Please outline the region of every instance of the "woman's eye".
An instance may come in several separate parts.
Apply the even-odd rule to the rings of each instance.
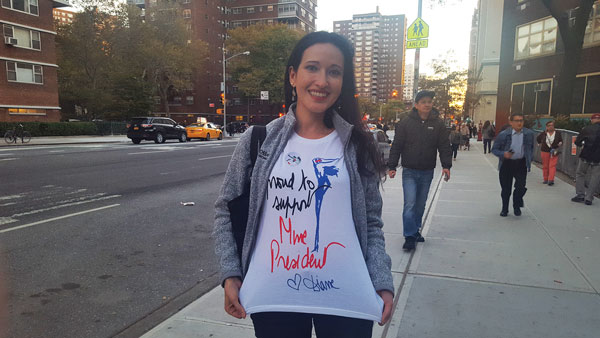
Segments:
[[[316,71],[319,69],[316,66],[312,65],[307,65],[306,68],[307,70],[313,72],[311,71]]]
[[[342,74],[340,70],[331,70],[330,73],[333,76],[341,76]]]

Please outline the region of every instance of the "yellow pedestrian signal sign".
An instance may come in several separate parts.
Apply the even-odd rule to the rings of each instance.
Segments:
[[[428,46],[428,40],[426,39],[422,40],[411,40],[407,41],[406,49],[427,48]]]
[[[218,115],[222,115],[223,113],[223,109],[219,109],[221,108],[217,109],[216,108],[216,112]]]
[[[417,18],[408,28],[407,37],[408,40],[420,39],[424,39],[429,37],[429,25],[422,20],[421,18]]]

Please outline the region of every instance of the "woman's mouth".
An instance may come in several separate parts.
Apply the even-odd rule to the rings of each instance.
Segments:
[[[319,101],[324,101],[327,97],[329,94],[326,92],[324,91],[310,90],[308,92],[314,100]]]

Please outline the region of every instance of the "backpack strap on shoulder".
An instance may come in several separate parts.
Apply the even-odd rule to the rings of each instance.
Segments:
[[[266,137],[266,126],[255,125],[252,129],[251,142],[250,152],[251,158],[252,167],[254,167],[257,158],[258,152],[264,141]]]

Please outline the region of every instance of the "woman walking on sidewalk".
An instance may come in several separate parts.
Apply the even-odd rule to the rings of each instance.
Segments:
[[[256,337],[289,337],[310,338],[313,324],[318,337],[371,337],[374,320],[382,325],[389,320],[393,304],[393,286],[390,257],[386,254],[382,225],[382,199],[379,189],[381,174],[386,171],[372,137],[362,122],[355,95],[353,48],[345,38],[334,33],[316,32],[304,36],[295,47],[289,59],[284,80],[284,90],[288,114],[267,124],[265,137],[253,168],[250,157],[251,137],[254,127],[242,135],[227,170],[220,195],[215,204],[216,211],[214,234],[224,287],[226,312],[239,319],[251,314]],[[240,256],[233,234],[228,202],[241,195],[250,181],[250,191],[248,220]]]
[[[461,140],[461,134],[459,130],[459,126],[457,124],[454,129],[451,131],[450,136],[450,140],[453,157],[453,160],[456,161],[458,150],[460,146]]]
[[[469,150],[470,148],[470,134],[471,132],[469,126],[465,123],[463,123],[461,128],[460,131],[462,136],[462,140],[461,145],[464,147],[463,150]]]
[[[562,144],[562,136],[560,132],[556,132],[554,126],[554,121],[548,121],[546,124],[546,130],[537,136],[537,143],[541,145],[541,156],[543,167],[543,183],[550,186],[554,185],[554,179],[556,171],[556,166],[558,159],[559,149]]]
[[[491,124],[489,120],[487,120],[483,126],[482,134],[483,140],[484,150],[484,154],[491,152],[491,147],[492,141],[495,135],[495,129],[493,125]]]

